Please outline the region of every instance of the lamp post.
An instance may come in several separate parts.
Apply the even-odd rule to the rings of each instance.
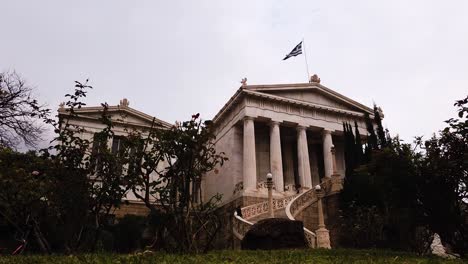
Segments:
[[[274,176],[270,173],[268,173],[267,176],[267,180],[268,196],[268,207],[270,218],[274,218],[273,203],[272,190],[273,186],[273,182],[272,177]]]
[[[332,175],[334,175],[338,174],[337,170],[336,157],[336,150],[334,145],[331,146],[332,162],[333,167],[332,170]]]
[[[320,185],[316,185],[315,187],[315,191],[318,199],[317,203],[318,211],[318,222],[319,220],[318,226],[319,228],[323,228],[325,227],[323,211],[323,206],[322,201],[323,193]]]

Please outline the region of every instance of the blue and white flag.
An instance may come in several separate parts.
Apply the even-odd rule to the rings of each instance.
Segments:
[[[288,55],[287,53],[286,57],[282,60],[285,60],[289,58],[294,56],[294,57],[298,55],[302,54],[302,41],[297,45],[296,46]]]

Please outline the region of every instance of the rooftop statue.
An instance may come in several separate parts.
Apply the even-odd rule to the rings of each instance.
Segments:
[[[310,81],[308,82],[313,83],[320,83],[321,80],[320,79],[317,74],[314,74],[314,75],[310,77]]]
[[[120,106],[127,107],[129,106],[129,102],[128,99],[124,98],[121,100],[120,101],[119,107]]]
[[[247,78],[243,78],[241,81],[242,86],[246,86],[247,84]]]

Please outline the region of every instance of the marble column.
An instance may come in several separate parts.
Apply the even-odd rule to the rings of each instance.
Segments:
[[[243,143],[243,187],[244,191],[249,191],[256,190],[257,182],[256,175],[257,177],[256,166],[255,137],[254,121],[252,117],[245,117],[244,120]]]
[[[325,177],[330,178],[333,172],[333,159],[331,149],[333,145],[331,131],[327,130],[323,130],[323,147],[324,167]]]
[[[305,127],[301,126],[297,126],[297,140],[298,162],[298,171],[301,187],[310,188],[312,187],[311,175],[310,170],[310,166],[308,148],[307,138],[306,131]]]
[[[280,137],[280,133],[279,122],[273,121],[270,124],[270,170],[273,176],[273,180],[276,191],[283,192],[284,190],[283,168],[282,163],[281,142]]]

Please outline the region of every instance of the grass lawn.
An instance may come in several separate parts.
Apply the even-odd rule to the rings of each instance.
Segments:
[[[160,264],[165,263],[169,264],[176,263],[267,263],[271,264],[276,263],[341,263],[345,264],[350,263],[468,263],[468,260],[447,260],[435,257],[421,257],[413,254],[400,252],[373,250],[351,250],[347,249],[325,250],[320,250],[292,250],[270,251],[214,251],[204,255],[185,255],[158,253],[143,253],[126,255],[108,254],[87,254],[72,256],[59,255],[51,256],[40,256],[36,255],[28,256],[4,256],[0,257],[0,263],[36,263],[40,264],[45,263],[100,263],[156,263]]]

